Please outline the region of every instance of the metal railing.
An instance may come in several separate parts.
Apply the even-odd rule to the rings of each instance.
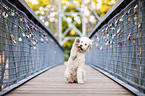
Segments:
[[[110,77],[110,78],[114,77],[115,79],[114,80],[118,82],[123,82],[120,84],[132,91],[134,94],[139,95],[144,95],[145,93],[145,0],[118,0],[116,4],[112,7],[104,17],[98,24],[95,28],[90,35],[90,37],[93,41],[93,46],[92,51],[86,54],[86,64],[88,64],[99,70]],[[130,87],[125,86],[128,84]]]
[[[4,94],[5,93],[9,90],[10,90],[12,85],[14,89],[14,84],[19,84],[23,80],[28,79],[26,78],[35,77],[31,75],[35,75],[35,76],[41,72],[59,64],[63,64],[64,62],[64,50],[50,31],[37,17],[23,0],[16,0],[14,1],[10,0],[15,4],[13,4],[6,0],[0,0],[0,95]],[[22,10],[23,10],[27,11],[26,12],[25,14]],[[22,9],[18,9],[17,6],[21,8]]]

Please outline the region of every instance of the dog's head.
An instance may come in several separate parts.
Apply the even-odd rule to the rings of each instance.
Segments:
[[[86,52],[87,48],[89,52],[92,48],[92,41],[87,37],[82,37],[80,38],[76,38],[75,42],[76,42],[78,49],[77,47],[78,52],[82,52],[80,53],[85,52]]]

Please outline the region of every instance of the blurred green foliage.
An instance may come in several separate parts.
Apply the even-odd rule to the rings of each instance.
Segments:
[[[56,37],[58,40],[58,0],[25,0],[32,9],[44,23],[45,25],[49,27],[49,28],[53,33]],[[114,5],[117,0],[84,0],[85,4],[86,24],[86,29],[87,33],[86,33],[87,35],[91,32],[94,27],[99,21],[96,19],[94,14],[93,13],[91,8],[93,8],[95,11],[99,16],[101,18],[105,15],[110,8]],[[64,48],[66,52],[65,57],[65,59],[66,61],[69,56],[69,51],[70,51],[74,40],[67,40],[63,45]],[[75,25],[82,33],[82,22],[78,22],[81,21],[81,18],[77,18],[80,19],[76,21],[75,18],[80,17],[78,16],[74,16],[66,15],[66,17],[70,19],[72,24],[75,20],[76,24]],[[66,37],[71,36],[75,37],[80,36],[74,31],[76,30],[72,29],[65,35]],[[78,12],[78,11],[72,3],[66,10],[65,12]],[[66,32],[65,31],[69,26],[65,20],[63,18],[62,21],[62,33]],[[62,8],[63,8],[67,5],[69,0],[61,0]],[[83,0],[73,0],[80,8]],[[49,11],[47,18],[43,19],[43,18],[46,14]]]

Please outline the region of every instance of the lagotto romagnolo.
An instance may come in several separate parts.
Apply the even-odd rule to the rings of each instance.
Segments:
[[[83,68],[84,68],[85,58],[85,53],[87,50],[87,48],[89,52],[92,48],[92,42],[88,37],[84,37],[78,38],[80,37],[76,38],[73,44],[71,51],[70,56],[68,60],[67,66],[65,72],[65,77],[69,84],[70,83],[76,83],[74,82],[81,84],[85,83],[83,81],[84,75],[85,77],[85,72]]]

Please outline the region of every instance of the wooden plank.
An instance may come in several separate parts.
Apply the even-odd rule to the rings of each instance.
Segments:
[[[133,94],[132,94],[128,91],[116,83],[99,72],[87,65],[85,65],[86,74],[84,82],[86,83],[81,85],[76,83],[70,84],[67,83],[64,77],[64,73],[65,67],[64,65],[60,65],[45,72],[33,79],[8,94],[5,96],[41,96],[39,95],[46,96],[107,96],[133,96]]]

